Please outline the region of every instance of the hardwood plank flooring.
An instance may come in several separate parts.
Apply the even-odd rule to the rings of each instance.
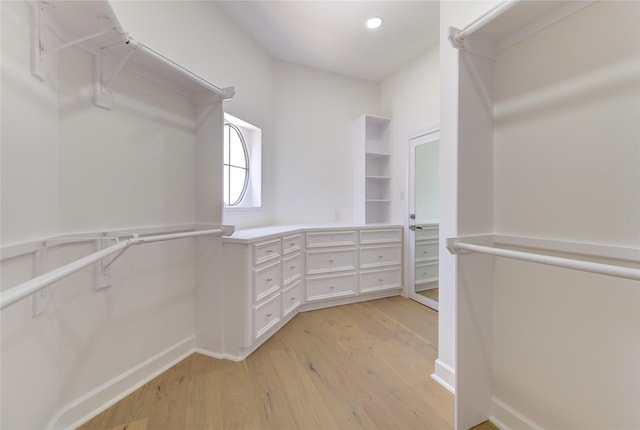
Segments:
[[[486,421],[474,427],[469,430],[500,430],[499,428],[489,421]]]
[[[435,301],[439,301],[439,288],[432,288],[434,289],[424,290],[417,293]]]
[[[290,322],[243,362],[219,360],[198,354],[192,355],[80,427],[79,430],[125,430],[260,429],[295,430],[330,429],[453,429],[453,395],[430,378],[437,355],[437,312],[400,296],[377,300],[301,313]]]

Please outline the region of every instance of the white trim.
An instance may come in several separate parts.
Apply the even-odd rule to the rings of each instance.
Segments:
[[[496,244],[541,249],[572,254],[629,261],[634,262],[640,262],[640,249],[599,244],[548,239],[495,234],[493,237]]]
[[[440,126],[438,122],[434,124],[411,132],[407,134],[407,140],[408,148],[406,161],[407,165],[407,171],[405,187],[407,195],[406,199],[406,216],[404,226],[404,248],[403,252],[405,264],[404,265],[404,278],[406,281],[403,287],[403,295],[437,311],[439,307],[438,302],[420,295],[415,292],[415,247],[413,246],[415,242],[415,233],[409,228],[411,221],[408,214],[415,213],[415,200],[414,195],[415,170],[414,166],[415,152],[416,145],[413,141],[422,137],[434,135],[433,139],[419,144],[427,144],[435,142],[440,139]],[[418,224],[418,220],[414,220],[413,224]]]
[[[247,358],[249,354],[241,356],[232,355],[228,354],[224,354],[216,353],[207,349],[199,348],[195,348],[194,353],[201,354],[215,359],[222,360],[226,359],[232,361],[237,362],[242,361]]]
[[[495,397],[492,397],[491,412],[491,416],[489,420],[501,430],[542,430],[542,427],[538,425],[534,422],[507,404]]]
[[[87,232],[79,232],[47,237],[25,242],[14,243],[5,245],[0,249],[0,260],[3,261],[37,252],[44,245],[48,248],[52,248],[72,243],[77,244],[83,241],[88,242],[92,242],[98,237],[104,236],[105,239],[117,237],[132,237],[135,235],[145,235],[174,233],[193,230],[197,228],[202,228],[192,224],[183,224],[179,225],[173,225],[149,227],[142,227],[112,230],[107,230]],[[218,225],[211,225],[206,228],[213,228]]]
[[[455,394],[455,369],[448,365],[438,358],[434,364],[434,372],[430,377],[437,382],[450,392]]]
[[[38,276],[4,291],[0,292],[0,309],[3,309],[21,300],[45,287],[113,254],[116,254],[109,264],[110,264],[130,247],[133,245],[140,245],[148,243],[210,235],[220,236],[233,233],[233,228],[226,228],[222,226],[214,229],[193,231],[147,236],[135,236],[125,241],[116,243],[116,244],[93,253]],[[90,240],[96,240],[95,236]]]
[[[440,125],[439,123],[435,123],[426,127],[415,130],[408,133],[407,134],[407,140],[415,139],[424,135],[432,134],[432,133],[441,131],[440,130]]]
[[[191,335],[115,377],[62,407],[54,415],[45,429],[74,429],[105,410],[153,379],[192,354],[195,350],[195,336]]]
[[[640,269],[621,265],[611,264],[605,264],[576,258],[558,257],[550,255],[544,252],[550,249],[538,248],[534,248],[543,252],[524,252],[505,248],[501,248],[496,245],[495,237],[492,244],[480,245],[467,240],[470,238],[459,237],[447,239],[447,248],[453,254],[462,254],[468,251],[473,252],[543,264],[611,276],[635,280],[640,280]],[[612,246],[597,245],[600,251],[613,250],[617,250],[622,249]],[[553,241],[557,244],[568,245],[567,249],[571,249],[572,242],[567,242]],[[629,253],[633,252],[640,253],[640,249],[630,249]],[[596,255],[597,257],[608,258],[612,258],[607,255]],[[575,251],[570,252],[575,255]]]
[[[224,125],[228,123],[238,128],[241,132],[244,140],[248,165],[248,179],[245,192],[242,198],[238,204],[233,206],[223,205],[223,216],[228,215],[232,216],[262,210],[262,148],[263,142],[262,129],[239,118],[226,112],[224,112]]]

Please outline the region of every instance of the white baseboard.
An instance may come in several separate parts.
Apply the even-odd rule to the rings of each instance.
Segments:
[[[46,430],[61,429],[74,429],[133,392],[140,387],[190,355],[195,351],[195,335],[189,337],[173,345],[105,383],[77,399],[62,407],[53,417],[47,426]]]
[[[492,400],[490,421],[500,429],[503,430],[542,430],[542,428],[531,420],[501,400],[493,396]]]
[[[249,355],[239,356],[227,354],[223,354],[217,353],[204,349],[200,348],[195,348],[194,352],[213,358],[222,360],[224,359],[237,362],[242,361]]]
[[[431,377],[449,391],[455,395],[455,369],[445,363],[438,358],[435,362],[435,367],[434,372]]]

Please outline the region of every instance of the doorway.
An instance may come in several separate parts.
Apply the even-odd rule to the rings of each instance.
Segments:
[[[409,214],[407,234],[408,254],[408,262],[407,285],[409,297],[433,309],[438,310],[439,288],[438,252],[439,246],[439,212],[438,208],[439,190],[439,126],[436,125],[411,134],[409,140],[408,194]]]

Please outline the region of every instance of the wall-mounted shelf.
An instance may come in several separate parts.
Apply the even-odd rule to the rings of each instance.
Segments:
[[[70,46],[78,46],[94,55],[96,67],[95,80],[95,105],[110,109],[112,102],[112,86],[120,71],[125,67],[149,80],[173,90],[199,104],[212,102],[233,97],[234,93],[233,88],[220,88],[191,72],[128,35],[121,26],[109,2],[104,1],[79,2],[75,1],[43,2],[34,2],[34,33],[32,51],[33,74],[42,80],[46,80],[45,65],[51,55]]]
[[[597,0],[559,0],[547,2],[537,1],[507,0],[496,7],[466,27],[462,31],[451,27],[449,38],[452,45],[457,48],[467,50],[491,59],[495,59],[498,52],[543,30],[553,24],[574,14]]]
[[[391,206],[392,202],[391,195],[392,170],[391,157],[391,128],[389,119],[366,115],[357,119],[354,125],[354,182],[355,220],[359,223],[390,223]]]

